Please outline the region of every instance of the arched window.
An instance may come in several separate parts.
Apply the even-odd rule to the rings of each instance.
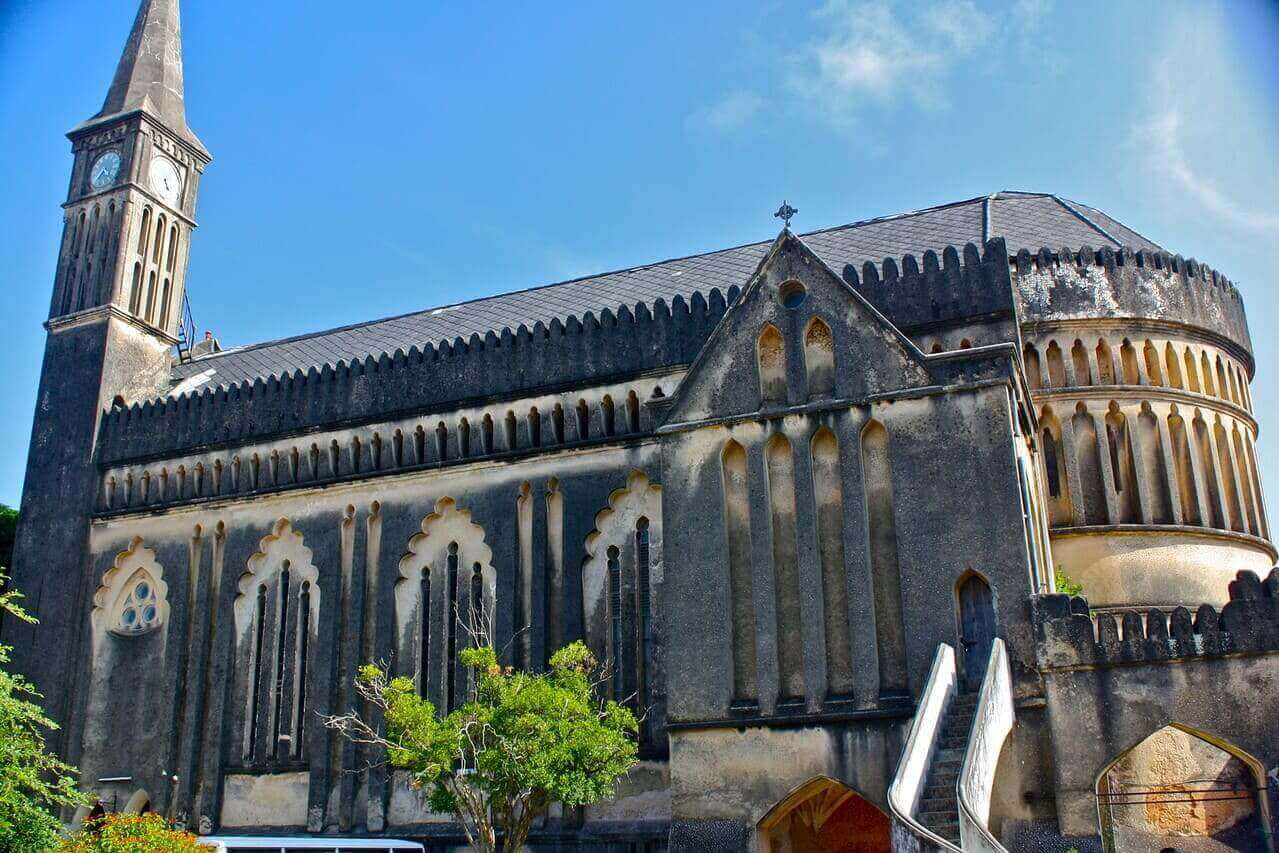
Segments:
[[[756,660],[756,635],[751,552],[750,510],[746,452],[740,443],[730,439],[725,446],[721,456],[724,523],[727,551],[734,700],[737,704],[755,704],[758,699]]]
[[[1168,385],[1173,388],[1180,389],[1184,388],[1181,369],[1180,362],[1172,342],[1165,343],[1165,363],[1168,380]]]
[[[152,263],[157,264],[159,263],[163,246],[166,223],[166,216],[160,215],[157,219],[152,250]]]
[[[440,461],[445,461],[448,457],[448,428],[442,420],[437,423],[435,431],[435,442],[436,458]]]
[[[471,432],[469,420],[464,417],[459,420],[458,429],[459,455],[462,460],[471,457]]]
[[[129,299],[129,311],[136,316],[139,314],[142,296],[141,277],[142,270],[140,261],[134,264]]]
[[[1211,396],[1216,396],[1217,392],[1215,388],[1212,367],[1207,351],[1201,351],[1200,362],[1200,377],[1202,384],[1202,389],[1203,393]]]
[[[1098,431],[1096,421],[1083,402],[1078,402],[1072,421],[1073,431],[1076,444],[1076,455],[1084,514],[1084,523],[1091,525],[1108,523],[1108,510],[1105,496],[1104,479],[1098,440]]]
[[[867,513],[869,546],[879,666],[879,689],[881,695],[901,695],[908,691],[905,650],[904,621],[895,516],[889,438],[886,428],[878,420],[870,420],[861,432],[862,473]]]
[[[610,662],[609,695],[644,717],[653,704],[660,685],[650,684],[648,676],[653,651],[652,596],[652,566],[660,557],[660,487],[651,483],[642,471],[631,472],[625,487],[610,494],[608,506],[596,515],[596,526],[586,538],[587,557],[582,565],[582,602],[587,642],[599,657]],[[652,744],[652,724],[646,719],[641,722],[640,739],[645,748]]]
[[[1158,386],[1163,385],[1160,366],[1160,362],[1157,350],[1150,340],[1146,340],[1143,352],[1148,380],[1151,385]]]
[[[601,402],[601,412],[603,424],[604,434],[610,437],[615,434],[615,405],[610,395],[605,394]]]
[[[144,207],[140,226],[138,234],[137,253],[143,260],[146,257],[150,232],[151,211],[150,207]]]
[[[1187,389],[1194,392],[1200,392],[1201,388],[1198,378],[1196,364],[1191,348],[1187,347],[1184,353],[1185,377],[1187,385]]]
[[[394,586],[397,656],[400,674],[417,679],[418,694],[430,699],[443,714],[465,702],[469,673],[458,660],[459,652],[470,645],[474,636],[484,641],[493,639],[491,622],[496,591],[496,575],[483,528],[473,521],[469,511],[459,508],[451,497],[441,498],[421,523],[421,529],[409,539],[407,551],[399,563],[399,577]]]
[[[615,546],[610,546],[607,550],[607,563],[609,606],[609,616],[613,678],[613,699],[618,702],[625,702],[629,695],[627,649],[624,639],[622,578],[619,549]]]
[[[508,410],[504,419],[505,449],[508,451],[516,450],[518,445],[518,429],[516,416],[513,411]]]
[[[576,416],[577,434],[578,440],[585,440],[589,438],[589,433],[590,417],[588,405],[584,399],[579,399],[576,408]]]
[[[173,272],[178,246],[178,228],[175,223],[170,229],[168,249],[165,268],[167,272]]]
[[[482,440],[483,450],[486,455],[494,452],[494,423],[491,414],[486,413],[482,421]]]
[[[1062,352],[1055,340],[1050,342],[1046,354],[1050,387],[1063,387],[1067,384],[1064,367]]]
[[[804,342],[805,362],[809,397],[822,397],[832,395],[835,390],[835,367],[833,337],[829,327],[820,317],[813,317],[805,333]]]
[[[1135,348],[1129,339],[1124,339],[1121,346],[1121,362],[1123,373],[1123,384],[1138,385],[1140,381],[1139,368]]]
[[[638,397],[634,390],[630,390],[627,395],[626,402],[627,428],[628,432],[633,434],[639,432],[640,428],[640,409]]]
[[[761,400],[766,403],[777,403],[786,401],[786,380],[784,343],[781,333],[771,324],[765,326],[758,339],[757,353]]]
[[[161,329],[167,330],[169,323],[171,292],[170,279],[166,277],[163,281],[160,305],[160,316],[158,324]]]
[[[1037,348],[1032,343],[1026,343],[1023,352],[1023,363],[1028,385],[1033,390],[1039,390],[1043,385],[1040,360]]]
[[[1076,339],[1071,352],[1075,386],[1087,386],[1092,384],[1088,360],[1087,351],[1081,340]]]
[[[1096,351],[1096,356],[1098,364],[1098,385],[1116,385],[1112,351],[1107,341],[1103,338],[1098,340]]]
[[[792,446],[783,434],[777,433],[768,442],[765,455],[769,494],[769,508],[771,513],[776,624],[778,651],[779,691],[778,704],[801,703],[805,696],[802,638],[796,628],[802,621],[798,567],[798,546],[794,465]]]
[[[258,767],[288,760],[299,760],[304,756],[310,665],[320,600],[317,584],[318,570],[311,561],[311,552],[286,518],[277,522],[248,562],[248,571],[241,577],[234,605],[237,644],[238,676],[245,715],[243,763]],[[241,647],[241,638],[249,640]]]
[[[1168,418],[1168,426],[1171,444],[1183,524],[1194,525],[1202,523],[1198,500],[1198,489],[1194,476],[1188,430],[1184,420],[1178,412],[1177,406],[1172,405]]]
[[[843,540],[844,512],[842,498],[842,482],[838,440],[830,429],[821,426],[811,439],[811,458],[822,584],[821,594],[825,638],[827,695],[831,698],[851,698],[853,685],[848,602],[848,583]]]
[[[148,322],[152,321],[154,317],[156,292],[156,273],[152,271],[148,274],[147,285],[145,315],[144,319]]]
[[[564,412],[561,404],[557,401],[552,410],[552,421],[553,439],[556,444],[563,444],[565,440],[565,435]]]
[[[542,441],[542,421],[541,414],[538,408],[535,406],[530,408],[528,419],[528,428],[530,441],[530,445],[535,448],[541,447]]]
[[[419,695],[429,698],[429,669],[431,661],[431,586],[430,565],[422,567],[419,585],[419,599],[420,603],[418,632],[419,638],[419,664],[418,679]]]

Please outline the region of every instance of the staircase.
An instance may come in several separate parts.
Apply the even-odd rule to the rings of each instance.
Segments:
[[[958,847],[960,840],[958,806],[956,785],[968,743],[978,697],[976,693],[956,694],[946,715],[935,755],[929,768],[927,782],[921,798],[916,817],[925,827]]]

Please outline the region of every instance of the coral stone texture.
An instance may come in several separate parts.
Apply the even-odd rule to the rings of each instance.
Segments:
[[[356,666],[386,660],[442,709],[466,701],[469,674],[456,663],[476,624],[491,634],[505,664],[538,670],[561,645],[581,638],[610,668],[599,690],[640,713],[640,763],[608,803],[552,809],[530,840],[536,851],[1150,850],[1273,850],[1279,749],[1279,582],[1255,450],[1252,350],[1240,292],[1219,272],[1171,253],[1101,211],[1051,194],[1009,192],[653,264],[228,351],[193,339],[182,310],[199,179],[211,157],[186,124],[177,0],[144,0],[102,112],[70,132],[74,160],[12,571],[41,624],[4,623],[4,637],[62,725],[55,741],[106,809],[156,809],[201,832],[412,837],[442,851],[463,835],[369,751],[324,729],[319,716],[351,709]],[[1082,586],[1086,600],[1055,593],[1058,569]]]

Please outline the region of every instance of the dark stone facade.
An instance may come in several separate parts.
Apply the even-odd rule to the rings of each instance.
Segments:
[[[538,669],[559,645],[582,637],[619,671],[607,688],[646,710],[640,764],[611,803],[554,813],[535,835],[535,850],[768,850],[804,785],[848,789],[882,811],[939,643],[976,659],[964,589],[985,588],[989,631],[1007,646],[1017,721],[1000,757],[989,824],[1015,850],[1097,845],[1096,776],[1134,744],[1169,723],[1212,736],[1268,769],[1277,763],[1275,579],[1236,569],[1274,561],[1252,444],[1250,339],[1238,291],[1216,272],[1167,253],[1100,213],[1050,196],[999,194],[980,201],[982,228],[936,243],[951,206],[895,219],[890,242],[879,220],[599,277],[485,304],[507,317],[515,300],[581,299],[580,311],[534,306],[523,321],[477,331],[479,308],[458,307],[458,332],[385,347],[392,322],[172,361],[182,325],[165,300],[180,300],[198,179],[208,159],[177,104],[144,99],[174,69],[137,61],[144,32],[167,34],[180,64],[176,1],[146,0],[103,114],[71,133],[76,157],[15,555],[15,579],[42,620],[39,629],[7,623],[3,633],[65,727],[58,747],[82,768],[84,785],[114,809],[154,807],[203,832],[313,832],[417,837],[442,850],[461,836],[367,753],[324,730],[316,716],[350,708],[355,666],[385,659],[443,706],[465,689],[448,657],[459,641],[448,608],[485,613],[506,663]],[[1064,560],[1104,610],[1053,595],[1053,567]],[[180,194],[165,199],[147,174],[156,157],[181,170]],[[82,211],[100,232],[103,263],[86,268],[78,230]],[[110,150],[122,154],[118,176],[95,188],[91,168]],[[683,289],[654,290],[675,265],[698,277]],[[1036,249],[1073,239],[1087,227],[1103,248]],[[900,849],[926,848],[900,822],[892,829]],[[610,288],[626,276],[640,281],[624,300]],[[311,360],[289,356],[305,344],[332,354]]]

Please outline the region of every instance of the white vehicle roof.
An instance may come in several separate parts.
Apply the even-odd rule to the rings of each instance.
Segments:
[[[388,838],[353,838],[337,836],[203,836],[198,839],[198,844],[222,851],[232,851],[246,849],[271,849],[284,851],[303,850],[371,850],[424,851],[420,843]]]

